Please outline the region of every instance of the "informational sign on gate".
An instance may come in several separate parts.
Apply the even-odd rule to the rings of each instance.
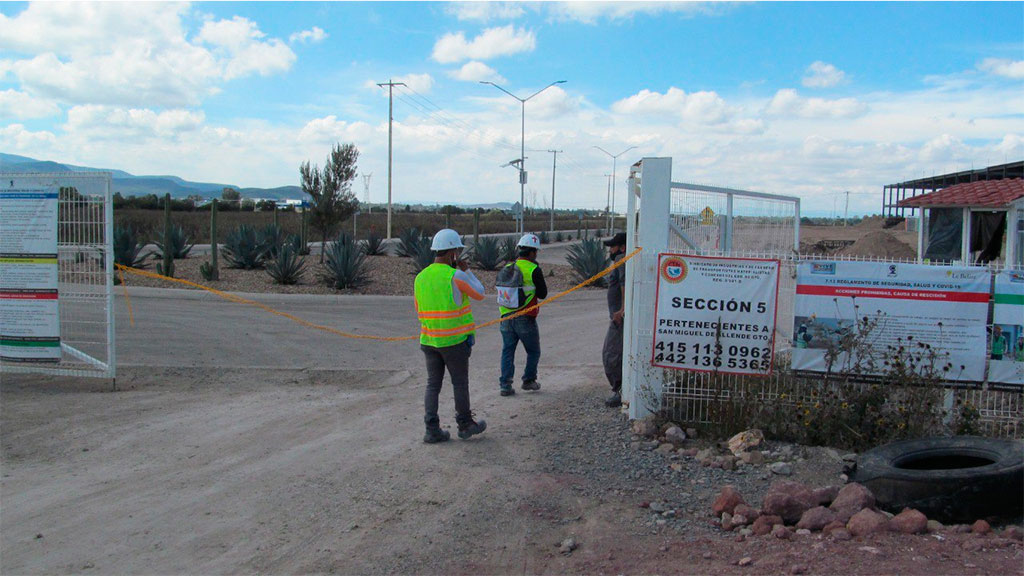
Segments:
[[[58,288],[58,193],[53,189],[0,189],[0,359],[6,362],[59,362],[61,357]]]
[[[989,382],[1024,386],[1024,271],[1004,270],[995,275],[995,286],[993,298],[993,323],[989,337]]]
[[[884,375],[890,366],[914,366],[917,371],[937,371],[945,380],[980,381],[984,380],[986,335],[985,329],[990,293],[990,272],[984,268],[877,262],[807,261],[798,264],[794,319],[792,365],[793,370],[848,372],[864,375]]]
[[[659,258],[652,365],[664,368],[721,373],[766,375],[771,373],[773,355],[779,276],[779,262],[775,260],[710,257],[664,253]]]

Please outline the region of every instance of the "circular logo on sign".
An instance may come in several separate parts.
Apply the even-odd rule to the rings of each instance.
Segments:
[[[661,275],[668,283],[678,283],[685,279],[688,272],[688,268],[684,260],[676,257],[671,257],[663,261],[661,268]]]

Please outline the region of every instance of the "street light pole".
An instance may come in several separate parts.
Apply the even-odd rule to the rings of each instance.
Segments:
[[[491,85],[521,102],[521,153],[519,167],[519,174],[521,193],[520,205],[523,212],[520,218],[519,234],[525,233],[525,185],[526,181],[525,160],[525,102],[540,94],[540,93],[557,84],[566,83],[565,79],[553,82],[529,96],[525,98],[521,98],[513,94],[495,83],[488,81],[482,81],[479,83]]]
[[[550,231],[554,233],[554,226],[555,182],[556,164],[557,154],[563,152],[559,150],[549,150],[547,151],[553,154],[552,177],[552,198],[550,208]]]
[[[612,154],[600,147],[595,145],[593,147],[603,152],[608,156],[612,157],[613,161],[612,186],[611,187],[611,199],[609,213],[608,230],[609,236],[611,233],[612,213],[613,213],[615,194],[615,182],[616,174],[617,158],[629,151],[636,148],[636,146],[631,146],[618,154]]]

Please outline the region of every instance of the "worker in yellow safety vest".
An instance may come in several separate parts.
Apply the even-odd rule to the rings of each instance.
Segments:
[[[439,426],[438,401],[445,370],[449,373],[454,391],[458,436],[465,440],[486,430],[485,420],[476,421],[470,407],[468,367],[472,347],[475,341],[475,326],[469,299],[483,300],[484,287],[460,257],[464,245],[458,233],[450,229],[442,229],[433,236],[431,248],[435,255],[434,262],[422,270],[415,278],[414,291],[417,314],[421,325],[420,346],[426,358],[427,384],[424,402],[426,431],[423,442],[431,444],[450,440],[450,433]]]
[[[527,355],[525,368],[522,377],[522,390],[535,391],[541,389],[537,377],[538,367],[541,354],[539,328],[537,322],[539,311],[538,302],[547,297],[548,291],[542,270],[537,263],[537,255],[541,245],[539,237],[535,234],[529,233],[522,236],[517,245],[518,258],[507,265],[498,273],[496,280],[497,299],[500,314],[503,318],[525,310],[521,315],[503,321],[500,326],[503,343],[500,367],[499,383],[501,396],[511,396],[515,394],[513,386],[515,354],[519,343],[522,343]]]

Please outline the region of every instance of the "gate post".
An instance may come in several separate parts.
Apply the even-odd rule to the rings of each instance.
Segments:
[[[661,369],[653,370],[650,365],[653,342],[654,309],[656,294],[658,254],[667,250],[669,243],[669,225],[671,217],[671,158],[643,158],[631,175],[629,193],[629,218],[627,222],[627,253],[639,246],[643,248],[643,252],[626,263],[625,301],[629,304],[625,307],[624,329],[623,396],[629,402],[628,415],[630,419],[642,418],[650,413],[648,400],[653,400],[660,404],[662,393]],[[638,172],[639,183],[635,180]]]

